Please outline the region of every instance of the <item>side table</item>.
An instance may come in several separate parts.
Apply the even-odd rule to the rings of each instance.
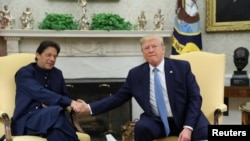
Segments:
[[[250,86],[225,86],[224,89],[224,97],[250,97]]]
[[[229,98],[232,97],[250,97],[250,86],[225,86],[224,89],[224,103],[227,105],[229,105]],[[224,115],[228,115],[228,111],[227,110],[224,114]],[[229,108],[228,109],[229,111]]]
[[[245,102],[247,103],[244,103],[239,106],[239,110],[241,111],[242,115],[242,125],[250,125],[250,102]]]

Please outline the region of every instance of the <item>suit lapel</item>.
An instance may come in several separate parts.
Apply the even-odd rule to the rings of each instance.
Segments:
[[[171,108],[172,112],[174,109],[173,110],[174,106],[173,107],[174,103],[174,87],[175,89],[174,80],[175,74],[173,73],[175,73],[173,69],[171,60],[166,58],[165,61],[164,67],[165,69],[165,76],[166,84],[168,95],[168,96],[172,110]]]
[[[145,108],[146,107],[145,111],[147,112],[151,112],[150,103],[150,81],[149,83],[150,79],[150,75],[149,77],[150,71],[149,65],[147,62],[146,65],[144,65],[142,69],[144,71],[140,72],[142,73],[142,80],[145,80],[141,82],[143,83],[142,86],[143,86],[142,88],[142,92],[144,104]]]

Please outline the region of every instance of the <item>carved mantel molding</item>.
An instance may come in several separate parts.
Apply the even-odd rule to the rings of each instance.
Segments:
[[[172,30],[156,31],[152,30],[140,31],[123,31],[125,30],[117,31],[108,31],[90,30],[88,31],[74,30],[54,31],[56,30],[22,30],[15,29],[11,30],[1,30],[0,32],[0,36],[11,37],[17,36],[18,37],[70,37],[68,38],[82,37],[89,38],[87,37],[94,38],[92,37],[97,38],[127,38],[138,37],[142,37],[149,34],[156,34],[160,35],[164,37],[171,37],[172,33]]]
[[[62,31],[48,30],[0,30],[0,36],[4,37],[6,41],[7,49],[7,54],[10,54],[22,52],[34,53],[36,48],[42,40],[53,40],[57,41],[60,45],[62,49],[60,56],[135,56],[140,55],[140,49],[135,46],[139,46],[139,38],[149,34],[156,34],[161,36],[168,41],[172,35],[172,30],[158,31],[98,31],[94,31],[66,30]]]

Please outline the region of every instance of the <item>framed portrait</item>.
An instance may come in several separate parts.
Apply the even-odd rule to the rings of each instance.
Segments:
[[[250,0],[206,0],[206,31],[209,32],[215,32],[236,31],[250,31],[250,13],[249,15],[250,9],[249,10],[250,4]]]

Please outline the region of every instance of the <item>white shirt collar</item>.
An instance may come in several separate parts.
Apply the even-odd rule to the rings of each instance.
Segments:
[[[162,59],[161,63],[157,66],[156,67],[160,72],[164,72],[164,67],[165,59]],[[155,67],[150,64],[149,65],[151,73]]]

